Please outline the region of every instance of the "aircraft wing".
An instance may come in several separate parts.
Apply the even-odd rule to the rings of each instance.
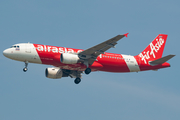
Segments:
[[[123,35],[117,35],[117,36],[110,39],[106,41],[92,47],[83,51],[78,54],[81,59],[88,61],[88,64],[93,64],[93,63],[100,54],[104,54],[104,52],[113,47],[115,47],[116,43],[117,45],[117,41],[118,41],[124,37],[125,35],[127,38],[128,33],[127,33]]]

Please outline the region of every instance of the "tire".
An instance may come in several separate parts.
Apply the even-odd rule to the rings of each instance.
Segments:
[[[75,84],[79,84],[81,81],[81,79],[80,78],[76,78],[74,81]]]
[[[25,72],[29,69],[26,68],[24,68],[23,71]]]
[[[85,74],[89,74],[91,71],[91,69],[90,68],[86,68],[85,73]]]

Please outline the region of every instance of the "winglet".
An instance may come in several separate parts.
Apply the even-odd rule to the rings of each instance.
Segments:
[[[126,34],[123,35],[127,37],[128,37],[128,34],[130,33],[126,33]]]

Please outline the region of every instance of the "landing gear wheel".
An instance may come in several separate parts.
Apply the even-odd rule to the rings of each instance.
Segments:
[[[29,69],[26,68],[24,68],[23,71],[25,72]]]
[[[85,73],[85,74],[89,74],[91,71],[91,69],[90,68],[86,68]]]
[[[74,81],[75,84],[79,84],[81,81],[81,79],[80,78],[76,78]]]
[[[29,61],[25,61],[25,68],[23,68],[23,70],[25,73],[28,69],[27,70],[28,62]]]

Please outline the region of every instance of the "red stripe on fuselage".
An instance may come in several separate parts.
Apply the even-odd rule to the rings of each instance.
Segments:
[[[87,68],[86,67],[85,65],[81,63],[73,64],[64,64],[60,62],[60,57],[61,53],[67,52],[71,53],[75,53],[83,51],[82,49],[67,48],[63,47],[51,46],[48,45],[34,44],[34,46],[42,62],[42,64],[52,65],[55,66],[60,67],[63,69],[76,70],[83,71]],[[122,55],[118,54],[108,53],[104,53],[106,54],[101,54],[93,64],[89,66],[92,70],[93,71],[98,71],[96,70],[111,72],[129,72],[129,70],[126,64],[126,63],[123,58]]]
[[[103,69],[102,67],[101,71],[112,72],[129,72],[129,69],[124,59],[121,54],[107,53],[103,54],[102,53],[100,57],[98,57],[98,62],[102,64],[103,65]]]

